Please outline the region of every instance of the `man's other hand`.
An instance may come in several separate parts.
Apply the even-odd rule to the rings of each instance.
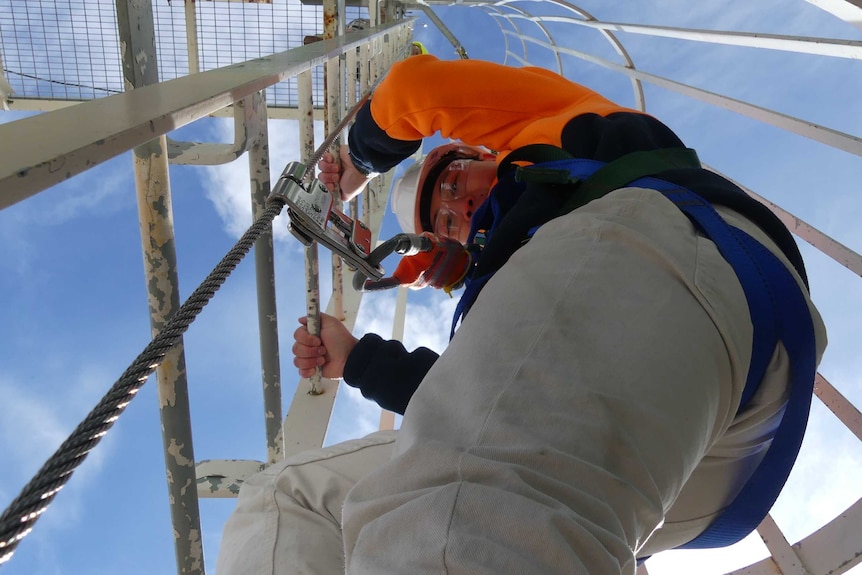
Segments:
[[[292,348],[294,355],[294,363],[301,377],[311,377],[318,366],[322,368],[322,375],[327,378],[337,379],[342,377],[345,364],[350,353],[358,342],[341,322],[332,316],[320,313],[320,336],[314,336],[310,335],[307,328],[307,317],[299,318],[300,327],[294,332],[295,343]]]

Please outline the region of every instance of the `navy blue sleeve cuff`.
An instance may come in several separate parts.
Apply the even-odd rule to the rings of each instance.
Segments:
[[[360,390],[363,396],[375,402],[383,408],[397,413],[403,414],[413,394],[430,368],[438,358],[438,354],[429,349],[421,347],[409,353],[400,342],[393,340],[384,340],[376,334],[366,334],[357,344],[351,352],[347,360],[344,371],[344,379],[347,384]]]
[[[376,124],[371,114],[369,101],[359,111],[349,133],[348,145],[351,159],[358,170],[366,174],[373,172],[386,172],[394,167],[417,151],[421,145],[422,140],[406,141],[392,138]]]

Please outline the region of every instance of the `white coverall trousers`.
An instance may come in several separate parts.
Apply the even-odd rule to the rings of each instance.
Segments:
[[[449,346],[424,379],[409,404],[395,444],[391,431],[295,457],[264,471],[242,487],[237,510],[226,525],[217,574],[356,574],[463,575],[634,574],[635,558],[675,546],[697,536],[734,497],[767,448],[787,396],[788,358],[779,344],[759,391],[741,413],[737,412],[751,354],[752,330],[746,300],[732,268],[674,204],[653,190],[626,187],[544,225],[486,285]],[[762,231],[730,210],[717,208],[727,221],[749,233],[790,265]],[[827,342],[823,322],[811,303],[819,358]]]

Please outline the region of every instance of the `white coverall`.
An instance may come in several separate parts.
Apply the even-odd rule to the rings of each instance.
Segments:
[[[486,285],[446,351],[438,359],[409,403],[400,432],[385,432],[293,457],[262,472],[242,485],[237,510],[225,526],[217,575],[334,574],[348,574],[483,574],[634,574],[636,558],[684,543],[700,533],[733,498],[767,448],[786,399],[788,358],[779,344],[760,389],[741,413],[736,413],[751,357],[752,330],[745,297],[731,267],[674,204],[653,190],[625,187],[544,225]],[[719,206],[720,215],[761,242],[793,269],[772,241],[749,220]],[[822,319],[809,300],[820,358],[827,341]]]

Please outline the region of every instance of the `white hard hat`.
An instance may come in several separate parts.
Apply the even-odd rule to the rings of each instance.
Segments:
[[[400,226],[404,232],[418,234],[424,231],[433,231],[427,221],[429,215],[425,214],[426,225],[422,225],[423,216],[422,211],[423,203],[426,212],[430,203],[430,195],[426,195],[444,167],[456,159],[483,159],[494,156],[482,149],[458,143],[451,143],[434,148],[428,155],[423,157],[410,166],[401,177],[393,182],[391,193],[391,206]]]
[[[394,181],[391,193],[391,203],[392,209],[402,230],[406,233],[420,234],[423,230],[417,228],[416,218],[417,206],[417,196],[419,185],[419,179],[427,157],[423,157],[412,164],[399,179]]]

